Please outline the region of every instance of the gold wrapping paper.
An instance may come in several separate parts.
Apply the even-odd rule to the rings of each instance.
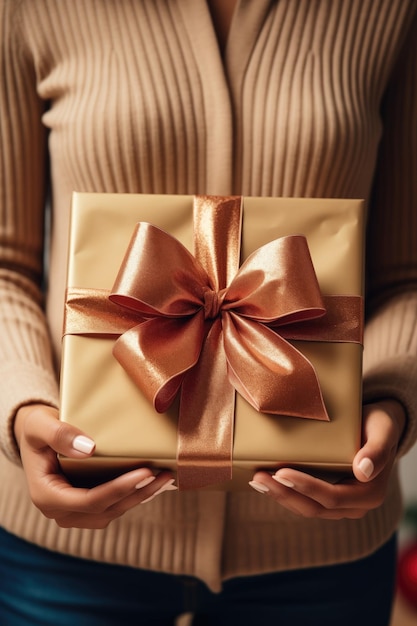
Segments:
[[[114,339],[70,334],[64,337],[61,382],[61,418],[75,424],[97,441],[96,456],[85,461],[61,460],[64,470],[76,480],[81,477],[96,480],[138,466],[169,467],[175,471],[177,466],[177,401],[165,413],[157,414],[112,355]],[[210,488],[234,489],[244,487],[256,468],[276,468],[283,465],[348,471],[360,440],[362,347],[356,343],[304,341],[291,341],[312,363],[317,373],[330,422],[320,422],[258,412],[236,393],[233,457],[233,480]],[[242,260],[261,246],[279,237],[298,234],[306,236],[322,293],[332,295],[362,295],[363,241],[363,208],[361,200],[243,198]],[[68,288],[111,290],[137,222],[149,222],[170,233],[192,251],[193,239],[193,196],[153,196],[129,194],[76,194],[73,199],[68,272]]]

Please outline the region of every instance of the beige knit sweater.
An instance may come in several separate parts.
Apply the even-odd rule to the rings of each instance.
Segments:
[[[0,0],[1,51],[0,152],[0,417],[0,524],[17,535],[52,549],[84,557],[200,577],[216,590],[223,579],[238,575],[344,561],[371,552],[392,534],[402,512],[397,477],[393,476],[386,503],[360,520],[324,521],[298,518],[262,494],[168,493],[131,511],[102,531],[60,529],[30,503],[12,432],[12,418],[20,405],[37,401],[57,406],[59,360],[70,196],[73,191],[228,194],[365,198],[369,200],[368,301],[369,322],[366,329],[364,393],[367,400],[393,396],[403,402],[409,417],[400,455],[417,439],[417,16],[415,0],[240,0],[222,60],[205,0]],[[45,199],[50,188],[52,213],[51,248],[44,246]],[[49,259],[45,308],[43,302],[43,259]]]

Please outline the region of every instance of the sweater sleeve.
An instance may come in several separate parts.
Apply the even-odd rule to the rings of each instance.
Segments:
[[[367,323],[365,333],[364,368],[364,401],[368,402],[389,397],[398,399],[404,406],[408,415],[407,426],[400,446],[399,455],[404,454],[413,444],[417,438],[417,19],[414,19],[386,92],[382,112],[382,133],[374,190],[371,203],[367,247]]]
[[[20,3],[6,0],[0,0],[0,112],[0,379],[0,445],[4,453],[15,462],[20,462],[12,428],[14,415],[20,406],[37,402],[58,406],[58,389],[47,325],[43,307],[43,279],[45,194],[47,186],[47,173],[46,132],[41,120],[45,105],[37,96],[34,64],[20,31],[18,12]]]

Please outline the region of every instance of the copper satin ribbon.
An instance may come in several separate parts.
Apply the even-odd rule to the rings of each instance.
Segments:
[[[180,489],[194,489],[231,479],[235,389],[258,411],[323,420],[329,420],[313,364],[286,339],[362,342],[363,329],[363,302],[360,296],[322,296],[304,236],[289,236],[274,240],[258,249],[239,267],[242,209],[242,197],[195,196],[194,201],[194,257],[175,237],[143,221],[137,225],[112,291],[70,289],[67,296],[65,334],[118,336],[112,353],[159,413],[165,411],[180,391],[180,405],[178,429],[178,485]]]

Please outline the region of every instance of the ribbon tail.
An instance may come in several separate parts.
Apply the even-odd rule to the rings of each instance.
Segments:
[[[229,377],[237,390],[256,410],[268,413],[286,415],[310,419],[329,421],[316,372],[307,358],[284,339],[267,327],[231,313],[224,316],[223,324],[225,341],[225,348],[229,369]]]
[[[208,334],[199,360],[196,366],[185,375],[182,387],[178,429],[179,433],[178,444],[178,485],[180,490],[198,489],[231,480],[232,474],[232,457],[235,391],[227,376],[227,364],[223,344],[223,336],[220,319],[213,324]]]

